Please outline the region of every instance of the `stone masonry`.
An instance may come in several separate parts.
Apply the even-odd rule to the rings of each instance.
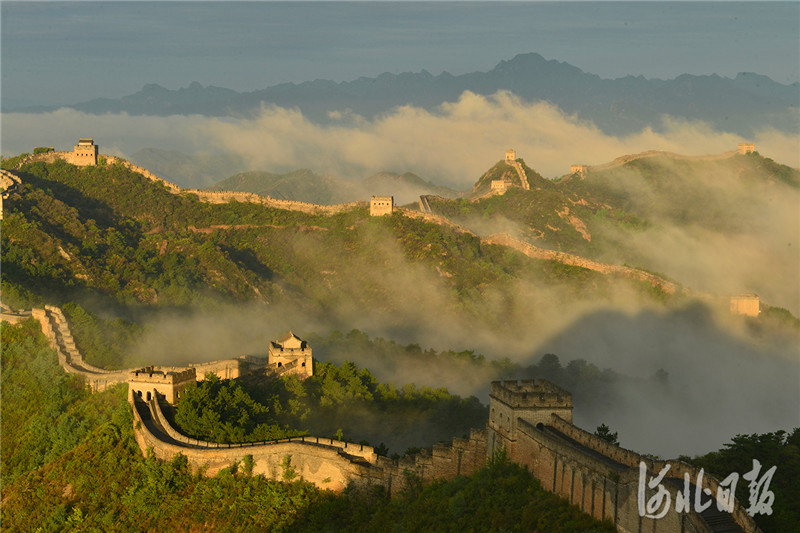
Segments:
[[[647,502],[658,490],[640,482],[640,463],[645,463],[647,483],[670,464],[663,484],[673,503],[684,486],[684,474],[693,481],[698,479],[698,469],[677,460],[667,461],[654,460],[612,444],[572,424],[572,399],[569,393],[544,380],[492,382],[491,386],[490,417],[487,432],[487,453],[492,454],[504,449],[512,460],[526,466],[545,488],[565,498],[585,512],[600,520],[610,520],[621,533],[702,533],[720,531],[753,533],[759,531],[752,519],[736,501],[732,513],[719,511],[714,503],[699,514],[692,509],[678,513],[673,506],[661,519],[640,516],[638,495],[641,487]],[[712,502],[719,489],[719,481],[706,473],[702,479],[703,499]]]

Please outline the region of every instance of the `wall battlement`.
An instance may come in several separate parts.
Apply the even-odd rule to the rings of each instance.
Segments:
[[[540,407],[555,407],[572,408],[572,397],[570,393],[544,379],[537,380],[503,381],[496,381],[491,383],[491,397],[501,401],[513,408]]]
[[[671,509],[663,518],[655,519],[640,516],[638,504],[639,464],[644,462],[649,480],[669,464],[670,470],[663,483],[674,503],[686,475],[693,482],[698,479],[699,469],[678,460],[657,460],[614,445],[572,424],[572,395],[547,380],[498,381],[491,383],[489,423],[486,430],[472,430],[466,439],[455,438],[450,444],[435,444],[432,449],[396,460],[378,456],[372,447],[316,437],[302,437],[238,445],[205,442],[182,435],[170,424],[159,403],[159,396],[174,403],[161,387],[172,387],[177,398],[179,387],[195,382],[196,368],[154,367],[96,374],[74,364],[75,348],[64,348],[64,337],[70,337],[67,322],[59,308],[48,306],[44,309],[33,309],[30,315],[41,323],[43,332],[56,350],[59,362],[66,372],[82,374],[94,391],[119,382],[119,375],[129,375],[129,399],[134,413],[134,434],[142,451],[152,448],[156,458],[169,460],[179,453],[185,455],[193,469],[203,469],[210,476],[249,455],[254,461],[254,473],[280,480],[288,462],[300,476],[322,488],[340,491],[349,485],[382,485],[391,496],[405,488],[408,473],[414,474],[424,483],[472,473],[484,465],[487,457],[504,448],[510,459],[527,467],[545,488],[565,498],[585,512],[600,520],[611,520],[620,533],[647,531],[655,533],[707,533],[713,530],[706,518],[692,511],[680,513]],[[725,531],[761,532],[739,501],[734,501],[732,512],[709,518],[727,522]],[[701,488],[712,501],[720,486],[719,480],[705,473]],[[3,307],[3,315],[24,317],[26,313]],[[656,489],[647,487],[644,496],[646,500],[656,495]],[[292,343],[295,336],[289,335],[282,340]]]
[[[172,385],[186,381],[195,381],[196,377],[196,372],[194,368],[186,369],[179,367],[170,367],[148,366],[143,368],[134,370],[129,373],[129,381],[150,382],[168,384]]]

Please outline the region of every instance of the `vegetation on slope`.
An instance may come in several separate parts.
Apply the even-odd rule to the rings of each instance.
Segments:
[[[263,441],[308,434],[375,445],[380,453],[387,454],[390,446],[397,453],[409,447],[428,446],[438,441],[448,441],[454,436],[467,435],[470,429],[483,427],[488,416],[486,408],[474,397],[464,399],[452,395],[444,388],[417,387],[412,384],[398,386],[381,383],[368,371],[348,362],[338,366],[324,362],[316,362],[313,376],[301,381],[293,374],[270,380],[265,376],[250,376],[243,380],[221,380],[212,375],[209,379],[187,389],[175,407],[174,422],[183,434],[213,442],[234,443]],[[290,428],[304,428],[299,431]]]
[[[755,517],[758,525],[765,533],[791,531],[795,530],[800,522],[800,446],[800,428],[795,428],[792,432],[779,431],[763,434],[737,435],[721,449],[695,458],[681,457],[686,461],[694,464],[713,474],[721,480],[733,472],[740,475],[736,488],[736,497],[746,509],[751,504],[748,482],[740,477],[753,469],[755,459],[762,465],[756,481],[760,481],[771,467],[776,466],[776,471],[768,488],[774,495],[771,515],[761,514]]]
[[[347,326],[354,308],[366,315],[412,324],[428,315],[454,314],[462,321],[498,331],[512,330],[518,321],[532,319],[527,303],[541,286],[558,289],[578,300],[607,299],[615,282],[600,274],[550,261],[533,260],[501,246],[482,244],[477,237],[441,225],[396,214],[390,217],[369,217],[365,209],[358,208],[331,216],[313,215],[245,203],[207,204],[190,194],[177,195],[122,166],[76,167],[60,160],[50,164],[40,162],[24,165],[18,170],[23,183],[6,203],[2,231],[4,301],[14,306],[76,303],[65,311],[78,325],[101,316],[106,328],[115,332],[106,343],[124,346],[144,320],[163,310],[184,310],[196,306],[211,308],[245,302],[286,305],[329,321],[335,327]],[[78,333],[78,339],[90,363],[111,367],[125,366],[122,360],[113,361],[108,349]],[[486,311],[488,302],[504,302],[503,316]],[[621,281],[638,288],[636,281]],[[653,296],[642,292],[643,300]]]
[[[278,174],[262,171],[250,171],[237,174],[215,183],[206,189],[214,191],[235,191],[248,192],[280,199],[293,200],[321,204],[333,204],[365,199],[362,193],[356,184],[329,176],[317,174],[306,168],[282,174]]]
[[[427,488],[416,486],[390,502],[380,490],[371,493],[351,490],[340,496],[296,479],[288,468],[282,482],[251,475],[253,463],[246,460],[210,479],[189,470],[186,459],[179,455],[167,463],[143,456],[133,437],[133,420],[123,385],[103,393],[90,394],[75,377],[64,374],[34,320],[15,326],[2,324],[2,403],[2,521],[4,531],[183,531],[187,530],[250,531],[388,530],[417,531],[421,527],[439,531],[461,530],[558,531],[614,531],[610,526],[597,523],[563,500],[543,491],[526,470],[499,459],[470,477],[435,483]]]
[[[376,531],[538,531],[559,532],[613,531],[613,525],[596,523],[567,502],[543,490],[527,471],[498,457],[472,476],[436,482],[424,488],[413,484],[403,495],[389,501],[381,492],[350,490],[341,495],[319,490],[285,472],[286,481],[271,481],[250,474],[252,466],[247,460],[209,479],[191,472],[182,455],[166,463],[142,455],[132,436],[132,414],[125,398],[125,386],[92,395],[75,378],[62,372],[35,321],[31,320],[17,326],[2,325],[2,500],[3,531],[90,531],[94,530],[337,531],[349,530]],[[724,449],[690,460],[722,478],[730,472],[746,473],[756,457],[764,466],[779,465],[770,488],[775,494],[772,516],[758,515],[755,520],[766,533],[791,530],[798,522],[796,502],[800,496],[800,455],[797,429],[790,434],[783,432],[735,437]],[[561,368],[551,356],[549,364],[557,372]],[[746,492],[738,497],[747,503]]]

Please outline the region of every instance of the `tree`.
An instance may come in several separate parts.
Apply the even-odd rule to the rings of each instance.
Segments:
[[[614,432],[612,433],[610,429],[607,425],[603,423],[597,427],[594,434],[599,437],[614,445],[619,446],[618,436],[618,432]]]

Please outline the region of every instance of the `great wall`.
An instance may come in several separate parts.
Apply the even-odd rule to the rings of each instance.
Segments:
[[[679,289],[676,284],[654,274],[635,268],[599,262],[569,253],[540,248],[522,240],[516,239],[507,233],[495,233],[481,239],[482,243],[506,246],[517,250],[531,258],[555,261],[562,264],[578,267],[609,275],[617,275],[628,278],[649,283],[655,287],[659,287],[668,294],[673,294]]]
[[[340,491],[349,485],[382,485],[391,496],[397,494],[414,476],[423,483],[469,474],[481,468],[489,457],[503,449],[510,459],[527,467],[546,489],[558,494],[595,518],[611,521],[620,533],[653,533],[761,532],[737,500],[725,512],[712,505],[698,514],[690,505],[681,513],[672,508],[660,519],[641,515],[639,491],[647,501],[656,495],[656,488],[641,484],[639,467],[644,463],[649,480],[669,464],[670,469],[661,486],[675,503],[679,495],[703,498],[708,502],[725,493],[718,480],[683,462],[656,460],[616,446],[572,424],[572,399],[569,393],[543,380],[492,382],[490,397],[490,416],[485,429],[473,429],[468,436],[398,460],[378,456],[372,447],[329,439],[309,436],[239,445],[207,442],[187,437],[172,426],[164,412],[168,397],[158,385],[160,378],[169,386],[201,379],[210,371],[226,379],[235,379],[258,367],[275,376],[297,369],[291,363],[278,368],[244,357],[191,365],[181,368],[107,371],[88,364],[77,349],[64,314],[55,306],[18,313],[3,306],[3,321],[17,322],[31,318],[38,320],[64,371],[82,376],[92,391],[101,391],[120,383],[128,383],[128,399],[134,415],[134,436],[144,454],[150,448],[158,459],[169,460],[179,453],[185,455],[192,468],[210,475],[250,458],[254,474],[280,480],[296,475],[322,488]],[[646,282],[673,294],[680,288],[670,281],[638,269],[594,261],[571,254],[539,248],[502,232],[482,238],[481,243],[511,247],[528,256]],[[193,194],[206,203],[239,201],[316,214],[331,214],[366,205],[362,202],[327,206],[273,199],[248,193],[185,190],[125,160],[109,156],[107,162],[120,164],[165,187],[174,194]],[[462,232],[473,233],[432,212],[426,198],[420,198],[420,212],[397,207],[404,215],[451,227]],[[23,161],[69,159],[71,152],[52,152],[31,156]],[[608,165],[620,165],[635,158],[666,154],[660,151],[619,158]],[[13,188],[21,183],[17,175],[3,171],[3,179]],[[174,402],[181,394],[177,387],[169,399]],[[699,488],[683,479],[703,482]],[[707,157],[718,160],[734,153]]]
[[[432,211],[429,202],[430,195],[420,196],[419,211],[391,205],[388,210],[374,211],[374,200],[384,200],[392,197],[373,197],[373,202],[369,203],[362,201],[331,205],[323,205],[304,202],[277,199],[252,193],[229,191],[205,191],[197,189],[185,189],[158,176],[146,169],[119,157],[96,155],[105,159],[106,164],[119,164],[155,183],[162,185],[174,195],[195,194],[200,201],[217,204],[231,202],[255,203],[273,208],[319,215],[330,215],[356,208],[370,207],[371,214],[387,214],[399,212],[408,217],[420,219],[476,236],[474,232]],[[596,261],[572,254],[538,247],[503,232],[480,238],[482,243],[510,247],[532,258],[553,261],[570,266],[583,268],[608,275],[615,275],[649,283],[654,287],[659,287],[668,294],[673,294],[680,288],[675,283],[641,269]],[[684,160],[717,160],[754,152],[755,146],[749,143],[739,143],[737,150],[718,155],[700,156],[684,156],[668,152],[652,150],[620,157],[608,163],[594,166],[573,165],[573,168],[582,167],[577,173],[583,176],[589,170],[595,171],[617,167],[638,159],[662,156]],[[71,163],[76,157],[75,152],[59,151],[50,151],[44,153],[30,154],[19,162],[18,166],[29,162],[42,161],[51,163],[57,159],[63,159]],[[530,189],[521,165],[516,159],[516,152],[510,148],[505,155],[505,162],[517,171],[524,188]],[[19,185],[21,180],[16,174],[3,170],[3,181],[13,186]],[[207,228],[189,227],[192,232],[209,233],[216,229],[236,228],[241,227],[220,225]],[[706,300],[714,299],[710,294],[692,291],[693,296]],[[0,203],[0,218],[2,218],[2,203]],[[92,142],[92,138],[80,141]],[[577,226],[579,232],[586,234]],[[76,153],[80,145],[75,146]],[[487,195],[496,194],[490,191]]]
[[[298,476],[322,488],[341,492],[346,486],[383,486],[389,495],[396,495],[414,478],[425,485],[436,479],[450,479],[478,471],[493,454],[503,451],[509,459],[527,467],[546,489],[554,492],[596,519],[611,521],[620,533],[702,533],[727,532],[760,533],[760,529],[738,501],[726,497],[725,489],[716,478],[678,460],[664,461],[644,456],[612,444],[572,424],[572,395],[546,380],[500,381],[491,383],[489,420],[485,429],[472,429],[468,439],[455,438],[450,444],[435,444],[432,449],[394,461],[379,455],[369,446],[310,436],[235,445],[207,442],[187,437],[172,426],[163,409],[168,400],[157,388],[142,394],[148,378],[136,383],[135,371],[106,371],[87,364],[77,349],[61,309],[51,306],[20,313],[3,306],[3,321],[15,323],[32,318],[37,320],[66,372],[83,376],[92,391],[101,391],[116,384],[128,382],[128,400],[133,412],[135,440],[144,454],[150,449],[158,459],[169,460],[179,453],[184,455],[193,469],[211,475],[249,459],[254,474],[281,481]],[[645,514],[640,502],[663,496],[662,490],[669,494],[669,503],[688,496],[687,502],[702,501],[708,507],[700,512],[690,505],[680,511],[669,506],[663,516],[655,517],[655,510]],[[243,360],[239,358],[180,369],[180,379],[195,380],[196,369],[234,370],[228,374],[238,378]],[[668,473],[658,487],[642,482],[640,468],[644,464],[648,481],[669,465]],[[152,366],[137,372],[152,375]]]

